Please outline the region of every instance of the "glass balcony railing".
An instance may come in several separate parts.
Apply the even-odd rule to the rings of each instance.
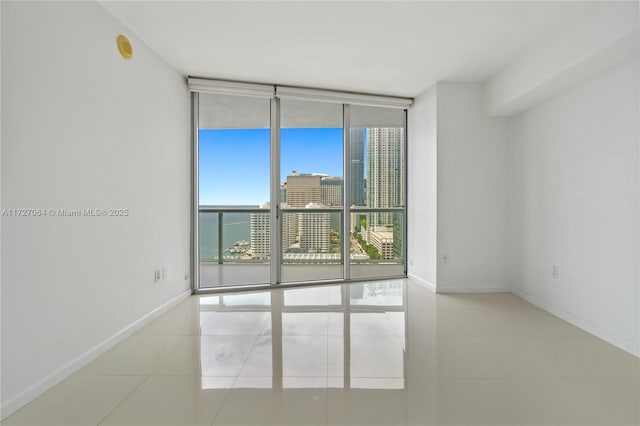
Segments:
[[[282,250],[282,264],[343,264],[343,239],[342,232],[343,212],[341,208],[321,207],[323,208],[286,208],[281,210],[282,218],[281,232]]]
[[[263,208],[246,208],[201,206],[199,210],[199,246],[200,262],[216,264],[270,263],[270,210]],[[339,264],[344,263],[342,230],[343,210],[334,208],[317,209],[283,209],[281,230],[282,252],[282,260],[284,264],[316,264],[320,263]],[[350,249],[349,258],[352,264],[400,264],[404,262],[404,208],[377,209],[361,207],[351,207]]]
[[[379,208],[351,207],[350,249],[350,260],[352,264],[404,264],[405,243],[404,220],[404,208]]]
[[[270,241],[270,210],[263,208],[248,208],[200,206],[199,211],[199,254],[201,263],[218,264],[237,263],[269,263],[270,259],[269,247]]]
[[[281,282],[298,282],[393,276],[404,275],[405,241],[404,208],[381,208],[351,207],[350,231],[345,235],[342,231],[344,214],[343,208],[324,207],[320,208],[284,208],[280,210],[281,272]],[[270,208],[200,206],[198,227],[199,239],[200,288],[270,283],[271,253],[271,212]],[[345,260],[351,265],[349,277],[345,277]],[[345,257],[345,236],[348,240],[349,254]]]

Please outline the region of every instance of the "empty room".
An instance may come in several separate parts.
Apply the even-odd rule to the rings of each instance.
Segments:
[[[640,425],[640,18],[638,1],[1,1],[1,139],[0,424],[40,426],[243,425]]]

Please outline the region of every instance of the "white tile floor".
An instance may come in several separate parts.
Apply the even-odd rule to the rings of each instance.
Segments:
[[[509,294],[436,295],[410,279],[346,285],[269,290],[246,293],[191,297],[4,421],[1,425],[156,425],[640,425],[640,360]]]

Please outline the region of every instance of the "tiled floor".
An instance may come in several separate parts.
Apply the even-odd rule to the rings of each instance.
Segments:
[[[3,422],[7,425],[302,425],[638,425],[640,421],[640,360],[509,294],[437,295],[409,279],[385,282],[284,289],[189,298]]]
[[[258,285],[271,282],[270,265],[266,263],[255,263],[250,261],[246,263],[228,263],[220,264],[202,261],[199,266],[199,280],[202,288],[215,288],[220,287],[222,282],[226,286]],[[305,282],[323,280],[339,280],[343,275],[343,265],[338,263],[334,264],[323,263],[317,264],[285,264],[281,265],[282,282]],[[380,263],[376,264],[364,263],[350,263],[350,275],[352,279],[360,279],[373,276],[389,277],[403,275],[405,266],[401,263]]]

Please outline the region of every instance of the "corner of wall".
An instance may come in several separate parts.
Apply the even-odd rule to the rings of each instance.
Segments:
[[[408,120],[409,124],[408,145],[408,207],[408,271],[409,275],[433,287],[436,283],[437,265],[436,259],[437,217],[436,201],[437,193],[437,143],[436,139],[437,125],[437,112],[436,97],[437,86],[433,86],[418,96],[409,112]]]
[[[438,219],[437,228],[437,284],[439,292],[503,292],[509,287],[505,272],[507,251],[507,146],[508,136],[506,119],[487,116],[485,110],[485,86],[481,83],[459,83],[443,82],[438,84],[437,111],[438,122],[437,133],[437,215]]]

